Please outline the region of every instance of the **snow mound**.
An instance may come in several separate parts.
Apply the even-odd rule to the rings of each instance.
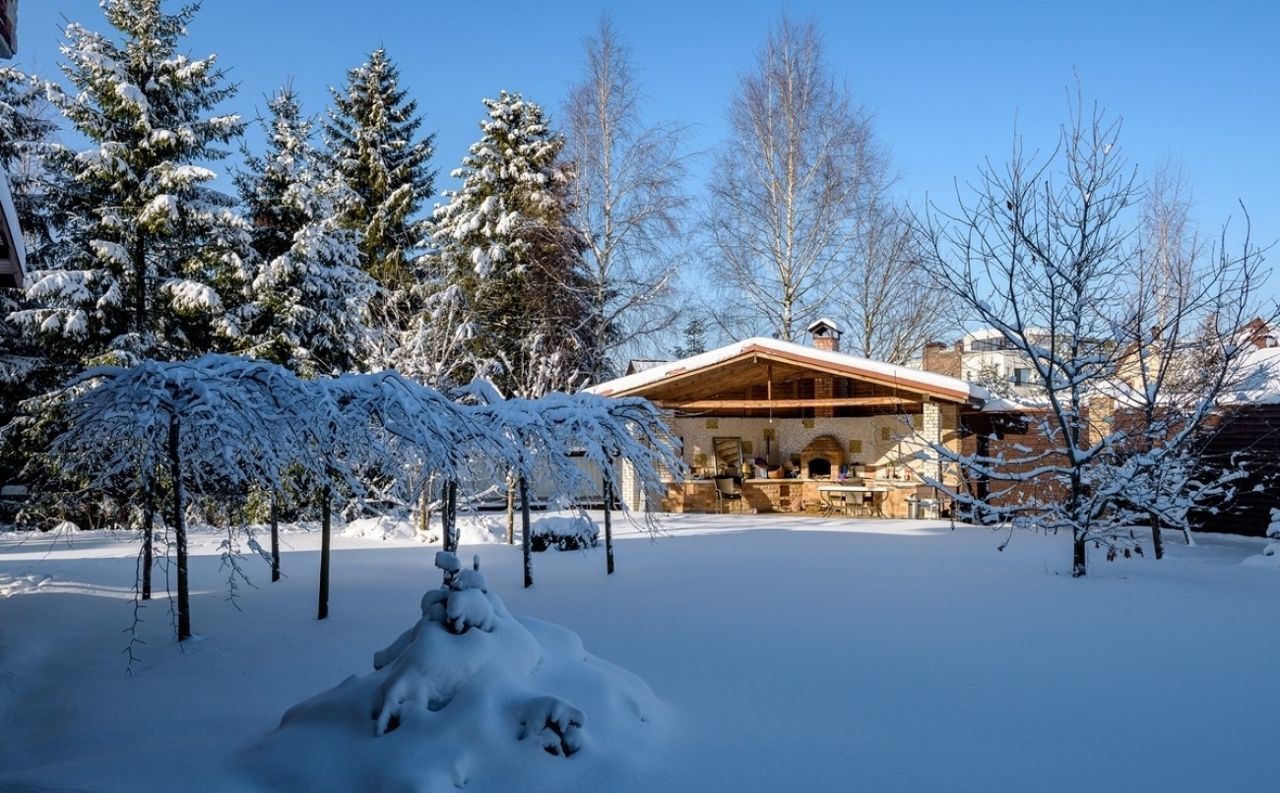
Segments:
[[[384,516],[351,520],[340,533],[341,537],[388,542],[415,541],[425,543],[438,543],[441,538],[439,520],[434,521],[426,532],[419,531],[416,520]],[[460,518],[457,525],[460,545],[492,544],[504,541],[493,526],[481,519]]]
[[[415,523],[407,519],[387,516],[370,517],[349,521],[341,532],[342,537],[358,539],[367,539],[381,541],[399,540],[438,541],[438,532],[419,532]]]
[[[662,707],[646,684],[632,674],[587,653],[578,635],[551,623],[513,617],[480,572],[478,556],[469,570],[452,553],[438,552],[435,565],[444,572],[444,585],[423,595],[420,621],[373,657],[374,672],[363,677],[351,676],[334,688],[288,710],[277,729],[248,750],[245,761],[251,773],[269,788],[288,791],[439,790],[458,788],[488,791],[552,789],[620,773],[619,768],[640,768],[659,753],[665,719]]]

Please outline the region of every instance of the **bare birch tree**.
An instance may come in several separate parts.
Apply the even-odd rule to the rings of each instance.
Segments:
[[[595,33],[584,40],[586,66],[583,80],[571,89],[564,109],[566,144],[564,155],[573,165],[576,177],[570,184],[572,207],[571,221],[587,244],[584,254],[590,277],[590,327],[582,336],[594,347],[598,371],[587,373],[596,381],[614,375],[612,354],[668,330],[674,320],[673,287],[682,232],[681,213],[689,201],[680,191],[685,169],[680,151],[684,129],[673,125],[648,125],[642,117],[642,94],[632,66],[630,53],[607,13],[601,16]]]
[[[854,100],[850,89],[833,77],[824,58],[822,38],[814,22],[799,24],[785,17],[770,31],[753,71],[742,76],[728,113],[732,137],[718,152],[712,173],[705,224],[712,251],[710,274],[741,311],[741,326],[794,342],[809,320],[828,308],[834,293],[844,285],[843,274],[837,275],[857,236],[857,221],[869,190],[881,183],[886,159],[872,143],[870,116]]]
[[[924,344],[950,328],[945,296],[931,286],[928,275],[921,263],[918,235],[908,219],[882,195],[872,195],[856,222],[857,234],[851,247],[849,264],[842,271],[842,286],[834,297],[838,310],[847,320],[846,351],[895,364],[905,364],[920,354]]]

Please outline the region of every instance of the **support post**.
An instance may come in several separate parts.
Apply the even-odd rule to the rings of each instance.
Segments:
[[[519,478],[519,486],[521,505],[522,527],[522,546],[524,573],[524,588],[531,587],[533,583],[531,553],[531,539],[529,506],[528,487],[526,478],[522,474]]]
[[[604,504],[603,508],[604,514],[605,541],[607,574],[612,575],[615,569],[612,538],[611,509],[613,498],[613,489],[611,480],[606,477],[604,484]]]
[[[142,576],[141,599],[145,601],[151,599],[153,555],[154,521],[154,484],[155,478],[149,469],[145,479],[142,563]]]
[[[270,497],[271,563],[271,582],[278,582],[280,578],[280,559],[278,513],[278,494],[273,490]]]
[[[322,620],[327,618],[329,610],[328,606],[330,581],[331,520],[330,489],[326,485],[321,491],[322,541],[320,559],[320,566],[317,619]]]
[[[183,499],[183,488],[181,470],[179,424],[176,416],[170,416],[168,447],[173,489],[173,523],[177,561],[177,634],[179,643],[191,637],[187,548]]]

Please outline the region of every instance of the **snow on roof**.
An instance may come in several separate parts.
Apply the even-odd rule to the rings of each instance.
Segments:
[[[1223,395],[1222,401],[1226,403],[1280,403],[1280,347],[1255,348],[1245,355],[1241,371],[1242,381],[1239,387],[1228,393]]]
[[[631,359],[628,364],[627,371],[627,375],[646,370],[671,362],[665,359]]]
[[[595,385],[586,390],[604,396],[625,394],[662,381],[669,377],[711,367],[753,352],[778,355],[847,372],[854,377],[868,377],[895,382],[927,392],[961,396],[977,400],[985,400],[990,396],[986,389],[964,380],[930,372],[765,337],[754,337],[696,355]]]
[[[807,327],[807,331],[811,333],[817,328],[825,325],[833,331],[837,333],[843,333],[842,328],[833,320],[827,317],[823,317],[814,321]]]

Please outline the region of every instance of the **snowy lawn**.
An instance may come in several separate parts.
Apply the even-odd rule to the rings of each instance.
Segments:
[[[580,634],[587,651],[626,668],[647,682],[667,709],[657,750],[593,745],[570,758],[533,755],[529,789],[716,791],[851,790],[877,791],[1275,790],[1274,741],[1280,721],[1270,689],[1279,652],[1280,571],[1239,564],[1264,544],[1256,539],[1206,535],[1200,548],[1173,547],[1167,560],[1096,561],[1087,580],[1070,580],[1068,538],[1019,534],[1002,554],[995,549],[1004,535],[928,522],[825,520],[776,516],[672,516],[656,543],[623,529],[616,576],[605,578],[603,549],[536,555],[534,589],[521,590],[519,546],[475,545],[490,584],[513,613],[556,622]],[[47,536],[0,535],[0,791],[258,790],[248,759],[289,708],[355,675],[370,674],[372,655],[417,621],[422,593],[440,584],[432,547],[384,530],[335,538],[330,620],[314,622],[318,535],[300,532],[285,534],[284,581],[274,585],[258,560],[245,561],[259,589],[240,588],[239,611],[229,602],[215,533],[197,533],[192,544],[192,618],[197,637],[180,648],[173,642],[166,600],[146,605],[133,676],[124,675],[136,546],[120,538],[85,532],[51,546]],[[320,744],[300,764],[341,755],[344,747]]]

